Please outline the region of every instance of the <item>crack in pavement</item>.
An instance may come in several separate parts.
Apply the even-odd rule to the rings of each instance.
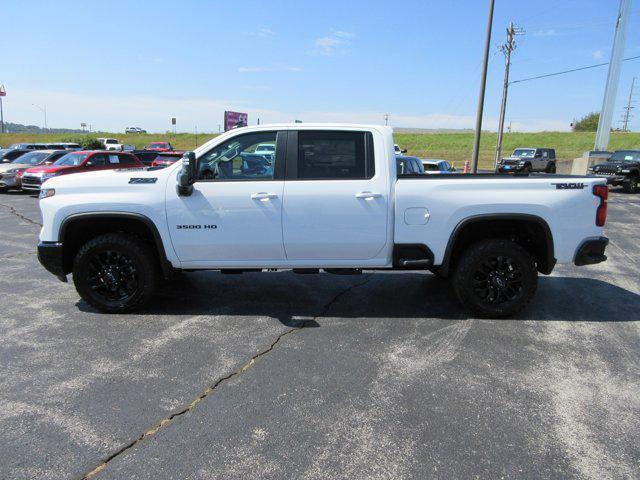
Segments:
[[[96,467],[81,477],[81,480],[89,480],[106,468],[111,461],[130,450],[134,448],[148,437],[153,436],[169,424],[176,418],[185,415],[191,411],[206,398],[211,394],[222,384],[244,373],[248,370],[255,364],[257,360],[273,351],[277,345],[283,338],[306,328],[315,323],[315,320],[327,314],[331,307],[342,297],[350,292],[354,289],[364,285],[371,280],[373,273],[370,273],[364,281],[358,283],[350,286],[339,292],[330,299],[324,306],[319,314],[315,316],[310,320],[301,320],[298,325],[282,333],[271,343],[269,347],[255,355],[246,363],[240,368],[225,376],[220,378],[207,388],[190,403],[182,409],[164,418],[157,424],[143,433],[131,442],[110,455]]]
[[[5,208],[8,209],[11,214],[29,223],[37,226],[42,227],[42,224],[27,217],[18,212],[13,206],[4,204],[0,204],[0,206]]]

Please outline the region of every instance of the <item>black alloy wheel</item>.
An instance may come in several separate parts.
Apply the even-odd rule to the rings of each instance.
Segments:
[[[73,279],[76,289],[82,298],[95,309],[108,313],[119,313],[134,310],[143,306],[153,297],[162,276],[157,254],[150,243],[135,236],[124,233],[107,233],[91,239],[80,248],[73,261]]]
[[[508,239],[495,238],[480,241],[468,247],[466,251],[462,252],[456,262],[452,278],[452,285],[455,293],[462,304],[474,313],[482,317],[497,318],[504,318],[512,315],[523,309],[533,297],[537,288],[537,278],[538,274],[535,262],[531,254],[520,245]]]
[[[100,297],[106,302],[125,302],[135,295],[139,287],[137,267],[134,262],[125,254],[119,251],[107,250],[95,254],[89,261],[87,276],[89,287],[93,290],[94,294]]]

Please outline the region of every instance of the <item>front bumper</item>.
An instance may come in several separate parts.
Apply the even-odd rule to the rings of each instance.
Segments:
[[[509,173],[518,172],[522,171],[523,167],[518,164],[514,165],[507,165],[499,164],[497,168],[498,173]]]
[[[37,254],[40,264],[48,271],[56,276],[62,281],[67,282],[64,265],[63,252],[63,244],[58,242],[40,242],[37,247]]]
[[[2,173],[4,174],[0,174],[0,188],[19,188],[20,184],[16,176],[16,174],[12,173],[11,174],[7,173]]]
[[[42,180],[40,177],[23,175],[21,183],[22,183],[21,187],[23,190],[38,191],[40,190],[42,184]]]
[[[577,266],[582,266],[600,263],[607,260],[607,258],[604,254],[606,246],[608,245],[609,239],[605,237],[598,237],[600,238],[586,240],[579,247],[575,256],[574,263]]]
[[[607,180],[607,184],[615,186],[621,185],[629,179],[622,174],[614,173],[605,174],[603,173],[594,172],[593,174],[597,177],[602,178]]]

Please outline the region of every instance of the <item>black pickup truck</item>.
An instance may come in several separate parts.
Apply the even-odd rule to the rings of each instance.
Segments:
[[[605,176],[608,180],[608,184],[615,186],[622,186],[625,192],[630,193],[637,193],[639,188],[640,170],[640,150],[616,150],[606,162],[589,167],[589,172],[599,176]]]

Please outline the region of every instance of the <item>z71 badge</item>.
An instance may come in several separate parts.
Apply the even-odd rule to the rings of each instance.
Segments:
[[[586,184],[582,183],[554,183],[551,185],[555,185],[556,189],[584,189]]]

